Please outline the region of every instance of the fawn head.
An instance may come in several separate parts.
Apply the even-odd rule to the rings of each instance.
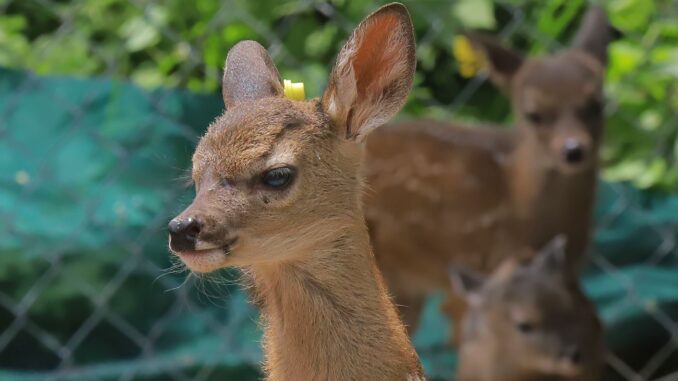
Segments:
[[[500,370],[504,380],[594,380],[602,365],[602,330],[594,308],[581,291],[568,270],[565,259],[565,238],[559,235],[528,264],[519,264],[515,259],[508,259],[486,279],[477,274],[453,269],[450,276],[456,290],[461,290],[469,306],[469,312],[462,322],[461,361],[481,361]]]
[[[254,41],[243,41],[234,46],[227,55],[223,80],[223,98],[227,111],[210,125],[194,152],[192,173],[196,194],[192,203],[169,223],[170,249],[194,272],[209,272],[225,266],[247,266],[252,264],[295,260],[309,254],[307,249],[318,245],[346,224],[347,217],[362,221],[360,202],[361,180],[359,176],[363,139],[373,129],[384,123],[401,109],[409,93],[415,69],[415,50],[412,24],[406,7],[394,3],[381,8],[366,18],[354,31],[340,52],[330,76],[328,86],[321,99],[298,101],[285,98],[280,75],[266,50]]]
[[[526,58],[489,37],[473,33],[467,35],[475,49],[482,53],[486,59],[491,79],[511,97],[513,109],[518,127],[528,141],[535,142],[545,165],[566,174],[578,172],[595,166],[604,123],[603,118],[603,90],[604,70],[607,59],[607,46],[611,38],[611,30],[604,11],[597,7],[591,7],[585,16],[571,48],[552,56]]]

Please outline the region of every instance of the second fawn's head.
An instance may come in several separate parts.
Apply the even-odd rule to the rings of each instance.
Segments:
[[[405,102],[412,84],[415,67],[413,27],[406,8],[398,3],[381,8],[366,18],[354,31],[340,52],[330,76],[328,86],[321,99],[298,101],[285,98],[280,75],[266,50],[254,41],[243,41],[233,47],[227,55],[223,80],[223,96],[227,111],[210,125],[194,152],[192,176],[195,183],[196,196],[191,204],[169,223],[170,247],[193,272],[209,272],[225,266],[238,266],[296,260],[310,254],[308,249],[320,245],[348,223],[362,222],[360,202],[361,182],[359,171],[363,139],[373,129],[381,125],[398,112]]]
[[[487,278],[466,271],[452,270],[451,278],[456,290],[462,290],[469,307],[469,312],[463,319],[460,361],[469,361],[468,369],[492,364],[501,370],[502,380],[595,380],[602,366],[602,329],[593,306],[579,289],[565,263],[565,238],[559,235],[528,264],[520,264],[513,259],[508,259]]]
[[[604,71],[607,59],[607,46],[611,38],[611,29],[604,11],[597,7],[592,7],[585,16],[571,48],[550,56],[527,58],[516,52],[503,46],[490,37],[472,33],[467,34],[473,46],[483,54],[488,64],[491,79],[511,97],[517,125],[527,139],[536,142],[541,154],[542,163],[565,174],[578,172],[595,166],[604,123],[603,112],[604,101],[603,96]]]

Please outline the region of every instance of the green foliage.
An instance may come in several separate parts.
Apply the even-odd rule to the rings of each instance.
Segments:
[[[39,73],[62,73],[88,76],[102,74],[131,79],[144,87],[177,86],[205,92],[218,92],[221,70],[227,50],[241,39],[256,39],[269,47],[284,76],[295,81],[305,81],[308,96],[320,96],[333,57],[352,28],[362,17],[386,1],[378,0],[362,1],[334,0],[327,2],[296,0],[281,2],[277,0],[199,0],[192,2],[169,0],[164,2],[117,0],[58,1],[45,8],[45,2],[36,0],[2,0],[0,6],[6,10],[0,18],[0,65],[33,69]],[[678,10],[670,0],[603,0],[613,23],[625,36],[611,45],[607,88],[610,106],[607,141],[603,154],[608,179],[634,182],[638,186],[678,190],[678,129],[675,118],[678,99],[675,85],[678,73]],[[449,105],[469,81],[459,76],[449,48],[453,37],[460,28],[479,28],[499,32],[521,14],[524,18],[512,38],[515,45],[534,54],[552,51],[570,38],[586,5],[585,0],[460,0],[451,2],[406,0],[412,14],[418,38],[419,70],[412,98],[405,111],[410,116],[505,121],[509,110],[507,103],[490,85],[484,85],[465,102],[452,109]]]
[[[629,180],[644,188],[657,186],[674,190],[678,187],[678,171],[675,166],[678,155],[678,128],[677,124],[678,104],[677,84],[678,76],[678,28],[675,4],[669,1],[642,1],[619,0],[609,3],[613,21],[626,35],[624,39],[614,43],[610,50],[610,68],[608,74],[608,93],[615,107],[610,115],[604,160],[611,164],[606,175],[613,180]]]

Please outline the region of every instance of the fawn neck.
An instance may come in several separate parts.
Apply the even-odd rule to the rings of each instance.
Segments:
[[[518,138],[509,169],[511,200],[518,216],[527,224],[527,231],[534,247],[542,247],[557,234],[565,234],[568,239],[567,252],[569,258],[573,258],[569,253],[581,253],[585,250],[589,235],[589,229],[595,196],[595,189],[597,174],[597,165],[593,165],[577,173],[567,174],[552,168],[545,167],[540,159],[539,144],[530,138]],[[580,265],[582,255],[575,255],[575,268]]]
[[[270,372],[269,380],[287,380],[320,379],[326,380],[367,379],[374,380],[419,379],[421,372],[417,357],[397,316],[395,308],[388,297],[369,245],[368,235],[362,220],[356,218],[350,228],[337,230],[337,235],[320,247],[316,247],[309,259],[279,264],[252,267],[251,271],[256,291],[262,302],[265,327],[266,366]]]

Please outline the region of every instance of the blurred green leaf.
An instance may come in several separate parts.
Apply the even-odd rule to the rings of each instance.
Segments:
[[[546,2],[538,19],[538,28],[549,36],[553,38],[560,36],[564,29],[569,25],[585,4],[584,0],[551,0]]]
[[[633,31],[642,31],[646,29],[649,20],[655,10],[655,0],[613,0],[608,3],[608,9],[610,13],[610,18],[612,22],[616,27],[628,32]]]
[[[243,23],[239,22],[235,22],[227,25],[224,27],[222,34],[225,40],[228,45],[233,45],[242,40],[251,39],[256,39],[255,34],[249,26]]]
[[[306,40],[306,51],[310,57],[321,57],[329,52],[334,38],[337,34],[338,30],[337,26],[330,24],[309,34]]]
[[[462,24],[466,28],[477,29],[494,29],[496,26],[496,22],[494,14],[494,3],[489,0],[461,0],[456,2],[453,8],[454,15]]]
[[[154,45],[158,43],[160,39],[160,35],[155,27],[142,17],[137,17],[130,20],[121,26],[120,35],[126,40],[125,45],[130,52],[136,52]]]
[[[20,63],[29,52],[30,48],[29,42],[22,33],[26,25],[26,21],[24,17],[20,15],[12,16],[0,16],[0,65],[9,66],[14,66]]]
[[[608,79],[614,81],[618,81],[625,75],[633,73],[639,66],[646,57],[646,52],[638,45],[634,43],[625,41],[619,41],[610,45],[609,50],[610,62],[608,70]]]
[[[648,188],[662,180],[665,175],[667,170],[667,166],[665,160],[660,158],[656,158],[650,162],[650,163],[639,176],[635,179],[634,184],[642,189]]]

